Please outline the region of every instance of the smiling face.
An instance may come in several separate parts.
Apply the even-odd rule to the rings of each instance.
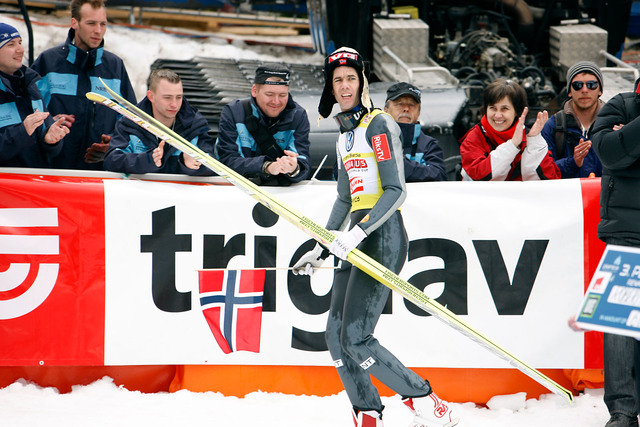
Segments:
[[[347,111],[352,109],[357,106],[360,102],[359,92],[360,84],[358,73],[354,68],[346,66],[341,66],[334,69],[332,80],[332,91],[336,100],[340,107],[341,111]]]
[[[489,123],[496,131],[504,131],[510,128],[514,122],[516,117],[516,113],[513,104],[509,98],[505,96],[505,97],[497,101],[496,103],[488,105],[486,111],[486,116]]]
[[[22,46],[22,39],[18,37],[11,40],[4,45],[0,50],[0,71],[10,75],[15,73],[19,69],[21,68],[24,54],[24,49]]]
[[[252,95],[256,100],[256,103],[263,113],[270,118],[277,118],[287,105],[289,94],[289,85],[258,84],[254,84],[251,91]],[[270,78],[266,80],[274,80]]]
[[[89,3],[84,3],[80,9],[80,13],[81,19],[71,18],[71,26],[75,31],[74,43],[76,47],[86,51],[99,47],[103,40],[107,27],[107,16],[105,7],[95,8]]]

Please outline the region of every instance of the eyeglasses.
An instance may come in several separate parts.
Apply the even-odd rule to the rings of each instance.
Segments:
[[[593,80],[585,82],[581,81],[575,81],[571,83],[571,87],[575,90],[578,91],[582,89],[585,84],[588,89],[593,90],[597,89],[599,85],[598,81],[594,80]]]

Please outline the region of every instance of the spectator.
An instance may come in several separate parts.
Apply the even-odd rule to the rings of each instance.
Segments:
[[[543,136],[561,173],[561,178],[581,178],[602,175],[602,166],[600,161],[592,148],[590,139],[592,127],[598,113],[604,104],[600,99],[603,88],[603,77],[601,71],[595,63],[585,61],[574,64],[567,72],[567,90],[568,98],[561,110],[549,118],[542,131]]]
[[[322,117],[328,117],[337,101],[341,111],[335,118],[341,126],[337,144],[338,162],[337,197],[326,226],[330,230],[338,230],[328,250],[342,260],[335,274],[326,331],[327,346],[353,408],[353,416],[357,427],[381,427],[383,406],[371,375],[404,397],[403,402],[414,415],[412,426],[455,426],[459,421],[448,405],[437,397],[428,382],[406,367],[377,341],[373,333],[390,293],[389,289],[347,261],[348,254],[356,247],[396,273],[400,271],[407,257],[408,240],[399,209],[406,196],[403,164],[398,157],[403,156],[399,128],[391,116],[377,109],[372,109],[367,80],[367,65],[357,51],[343,47],[330,54],[324,61],[325,86],[317,109]],[[294,274],[312,274],[328,255],[318,243],[313,250],[302,256],[293,268]],[[350,231],[342,231],[349,222]]]
[[[123,116],[117,123],[104,164],[107,170],[128,173],[183,173],[191,175],[210,175],[214,173],[189,156],[166,143]],[[183,88],[180,77],[170,70],[152,70],[149,78],[147,95],[137,106],[207,153],[213,154],[213,139],[208,135],[209,128],[206,120],[196,109],[191,106],[183,96]]]
[[[218,138],[216,145],[217,154],[221,162],[248,178],[256,178],[258,183],[268,185],[288,185],[309,178],[310,174],[309,141],[309,121],[305,110],[293,100],[289,92],[290,71],[284,65],[274,64],[268,64],[257,67],[250,98],[240,99],[234,101],[224,107],[221,115]]]
[[[65,44],[43,51],[31,67],[43,77],[38,84],[48,110],[57,117],[63,117],[71,132],[65,139],[65,143],[60,155],[53,159],[53,167],[68,169],[102,169],[102,161],[109,146],[110,134],[113,130],[118,117],[117,113],[104,106],[89,101],[84,95],[90,91],[108,95],[97,78],[102,78],[110,87],[132,103],[136,102],[135,95],[123,62],[119,57],[104,49],[104,37],[107,27],[107,16],[103,0],[72,0],[70,4],[71,16],[71,26]]]
[[[388,87],[384,111],[390,114],[398,124],[402,133],[404,161],[405,182],[443,181],[447,179],[442,150],[437,140],[424,134],[418,121],[421,109],[421,90],[409,83],[401,82]]]
[[[481,121],[467,132],[461,141],[462,180],[524,181],[560,178],[560,172],[552,157],[547,145],[540,133],[548,118],[547,111],[538,112],[536,120],[526,136],[524,130],[524,124],[528,109],[526,105],[526,93],[520,85],[510,80],[498,79],[487,86],[483,93],[483,104]]]
[[[36,84],[40,77],[37,73],[22,64],[24,50],[19,32],[14,27],[0,22],[0,112],[0,166],[45,168],[49,166],[50,158],[58,153],[63,145],[62,138],[69,132],[68,128],[53,120],[44,106],[41,94]]]
[[[638,192],[640,188],[640,146],[637,141],[640,136],[640,79],[635,84],[635,92],[620,93],[609,100],[602,108],[593,126],[592,137],[593,147],[603,165],[601,182],[600,211],[601,219],[598,226],[598,237],[607,244],[640,248],[640,199]],[[604,401],[611,416],[605,427],[638,427],[638,391],[640,387],[640,343],[632,337],[605,333],[603,346],[604,366]]]

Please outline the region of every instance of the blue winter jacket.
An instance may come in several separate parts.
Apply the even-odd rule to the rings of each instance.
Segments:
[[[213,175],[214,173],[204,166],[196,170],[185,167],[181,151],[165,143],[161,167],[157,167],[152,159],[152,151],[158,147],[160,141],[156,137],[128,119],[123,117],[117,122],[104,163],[105,169],[111,171],[140,174],[145,173],[166,173],[196,175]],[[183,98],[182,105],[177,115],[173,126],[173,130],[208,154],[213,155],[213,139],[208,133],[209,127],[205,118]],[[149,114],[152,114],[152,104],[146,96],[137,106]]]
[[[46,111],[41,94],[36,84],[40,77],[36,72],[23,65],[13,76],[0,72],[0,167],[31,167],[44,168],[49,167],[50,159],[59,153],[66,138],[54,144],[48,144],[44,142],[44,136],[53,122],[51,115],[45,119],[45,123],[29,137],[23,124],[24,119],[37,110],[42,112]]]
[[[405,181],[407,182],[443,181],[447,179],[443,156],[443,151],[435,138],[428,136],[422,132],[420,123],[413,124],[398,123],[402,133],[404,160]]]
[[[541,134],[547,142],[549,149],[552,154],[553,158],[561,173],[561,178],[587,178],[592,172],[599,178],[602,174],[602,165],[592,146],[584,159],[582,167],[578,167],[574,160],[573,155],[574,149],[579,143],[581,138],[587,140],[591,138],[591,129],[587,130],[584,135],[574,119],[567,112],[565,121],[566,127],[563,153],[558,153],[556,145],[556,116],[552,115],[543,128]]]
[[[75,115],[75,121],[65,139],[64,147],[60,155],[53,159],[53,167],[71,169],[102,169],[102,163],[85,163],[84,158],[87,149],[92,143],[101,142],[101,134],[111,134],[119,115],[105,106],[93,103],[86,98],[85,94],[90,91],[109,96],[98,79],[102,78],[107,85],[132,103],[136,103],[135,95],[123,62],[119,57],[103,49],[104,42],[97,48],[86,52],[73,45],[75,31],[70,29],[65,44],[43,51],[31,67],[43,77],[38,83],[46,105],[52,115],[63,114]]]
[[[221,114],[216,150],[220,161],[244,176],[249,178],[258,177],[262,178],[264,183],[270,179],[261,173],[265,157],[260,151],[257,143],[247,129],[245,122],[245,114],[241,98],[225,106]],[[308,138],[310,126],[306,111],[299,104],[295,103],[290,94],[287,105],[278,118],[269,120],[269,131],[273,136],[280,148],[298,153],[298,163],[300,170],[296,176],[278,175],[277,179],[281,185],[302,181],[309,178],[310,174],[309,140]],[[254,116],[258,118],[261,124],[266,125],[265,117],[255,102],[255,98],[251,97],[250,104]]]

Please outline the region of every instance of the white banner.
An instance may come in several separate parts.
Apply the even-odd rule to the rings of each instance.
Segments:
[[[304,343],[322,344],[333,273],[324,269],[312,277],[311,282],[278,269],[275,273],[275,289],[265,290],[260,353],[239,352],[226,355],[219,349],[200,309],[197,269],[211,267],[248,268],[263,266],[264,253],[274,256],[276,267],[288,267],[297,259],[308,236],[284,220],[270,217],[253,199],[230,185],[190,185],[105,179],[106,251],[106,306],[105,365],[172,364],[331,365],[328,351],[308,351]],[[500,345],[537,368],[582,368],[584,363],[583,335],[572,332],[566,325],[568,317],[576,311],[584,292],[583,211],[579,179],[528,183],[458,182],[408,184],[409,195],[401,210],[411,243],[409,258],[400,276],[421,287],[428,283],[426,291]],[[383,314],[375,333],[380,342],[409,367],[506,368],[506,363],[436,319],[408,309],[399,295],[393,295],[392,314]],[[336,195],[335,183],[322,183],[267,189],[279,199],[324,226]],[[324,265],[333,265],[330,257]]]

